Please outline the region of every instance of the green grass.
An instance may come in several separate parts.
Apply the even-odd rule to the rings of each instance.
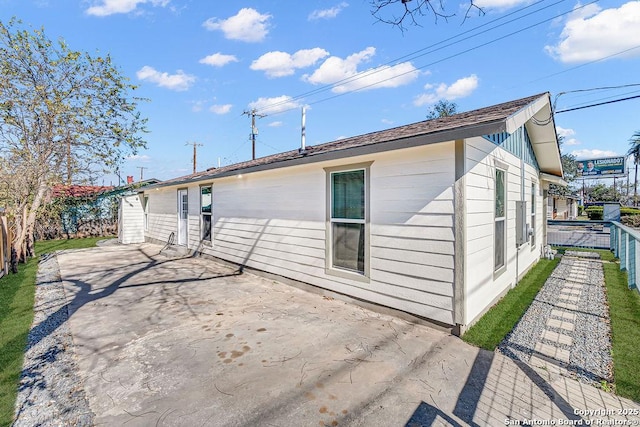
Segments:
[[[619,395],[640,402],[640,353],[637,349],[640,338],[640,295],[637,290],[629,290],[627,284],[627,272],[619,270],[619,263],[611,251],[605,250],[570,248],[557,248],[561,254],[566,250],[598,252],[602,259],[609,306],[612,332],[612,347],[614,370],[614,382],[615,392]],[[506,335],[512,329],[531,303],[559,261],[541,260],[525,277],[518,286],[511,290],[471,328],[461,337],[468,343],[493,351]]]
[[[592,250],[588,251],[598,252],[604,262],[603,267],[608,298],[612,336],[612,348],[614,371],[614,384],[616,394],[640,402],[640,353],[637,349],[640,338],[640,295],[637,290],[628,289],[626,271],[621,271],[619,262],[610,250]]]
[[[33,311],[36,275],[38,266],[38,258],[32,258],[25,264],[19,264],[19,273],[0,278],[0,426],[8,426],[12,423],[19,379],[29,331],[34,316]],[[83,248],[95,246],[97,241],[104,238],[91,238],[87,239],[59,240],[37,242],[35,249],[38,256],[57,250]]]
[[[558,263],[559,259],[550,260],[541,259],[522,279],[518,285],[513,288],[476,323],[463,335],[462,339],[471,344],[488,350],[493,351],[510,331],[514,328],[516,324],[526,311],[541,288]]]
[[[640,340],[640,294],[635,290],[629,290],[627,283],[627,275],[626,271],[620,271],[618,263],[604,263],[604,272],[610,311],[610,316],[612,332],[612,347],[614,367],[614,381],[616,393],[640,403],[640,352],[638,352],[638,344]]]

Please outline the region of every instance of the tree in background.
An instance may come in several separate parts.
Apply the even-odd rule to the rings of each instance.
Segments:
[[[634,186],[634,206],[638,206],[637,191],[638,165],[640,162],[640,131],[636,131],[630,140],[631,147],[627,153],[628,157],[632,155],[635,167]]]
[[[589,188],[589,197],[591,201],[598,202],[618,202],[618,192],[613,186],[601,183],[597,183],[597,184]]]
[[[440,100],[430,109],[426,116],[427,120],[451,116],[458,113],[458,107],[456,103],[445,100]]]
[[[147,146],[140,134],[146,131],[146,122],[137,111],[137,98],[131,98],[129,92],[135,89],[112,63],[110,56],[97,57],[71,50],[62,39],[54,43],[46,37],[43,30],[29,30],[20,28],[21,22],[13,19],[7,24],[0,22],[0,147],[0,189],[14,233],[13,246],[24,260],[32,251],[30,237],[33,232],[37,212],[51,186],[61,182],[87,183],[96,173],[111,170],[127,155]]]
[[[405,24],[420,26],[419,22],[426,16],[433,16],[437,22],[438,18],[447,20],[455,15],[455,13],[448,13],[445,8],[443,0],[370,0],[371,13],[378,21],[398,27],[403,32],[406,28]],[[468,18],[472,10],[476,10],[479,15],[484,15],[483,9],[475,4],[474,0],[469,0],[468,5],[463,19]]]
[[[561,160],[563,171],[563,179],[569,184],[575,180],[577,176],[577,168],[575,156],[568,154],[561,154]],[[554,184],[550,184],[549,189],[549,193],[553,195],[567,196],[572,194],[572,190],[569,185],[565,187]],[[564,139],[561,135],[558,139],[559,148],[561,149]]]

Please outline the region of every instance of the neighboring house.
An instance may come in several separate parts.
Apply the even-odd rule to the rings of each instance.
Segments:
[[[144,233],[142,223],[136,223],[135,219],[138,219],[141,208],[140,201],[138,197],[138,193],[142,188],[159,183],[158,179],[153,178],[136,182],[135,183],[132,176],[127,176],[127,185],[117,187],[105,195],[117,203],[117,233],[119,241],[126,244],[134,242],[144,238]],[[131,218],[129,213],[133,205],[136,214]]]
[[[549,194],[548,199],[548,218],[559,220],[576,219],[578,215],[578,197],[573,195],[555,195]]]
[[[145,225],[146,214],[141,213],[145,211],[142,205],[145,199],[140,192],[145,187],[159,183],[160,181],[154,178],[134,183],[132,177],[127,177],[128,186],[118,187],[119,191],[116,195],[120,196],[118,208],[118,238],[121,243],[126,244],[144,241]]]
[[[133,203],[126,219],[139,229],[138,240],[165,243],[174,237],[177,245],[241,265],[419,316],[450,327],[459,334],[519,280],[540,257],[546,237],[548,183],[565,184],[549,95],[545,93],[440,119],[425,121],[212,169],[145,187],[138,195],[125,198],[125,203],[137,196],[137,210]]]
[[[103,196],[114,188],[110,186],[76,185],[55,185],[52,190],[46,202],[48,208],[39,216],[35,230],[37,239],[52,239],[73,236],[80,237],[108,234],[111,224],[105,222],[112,222],[113,201]]]
[[[72,235],[79,237],[96,236],[112,236],[116,234],[118,227],[118,212],[119,204],[123,195],[134,194],[142,187],[160,182],[156,178],[117,187],[107,186],[75,185],[55,185],[46,201],[47,207],[46,211],[39,216],[35,231],[36,239],[48,239],[68,237]]]

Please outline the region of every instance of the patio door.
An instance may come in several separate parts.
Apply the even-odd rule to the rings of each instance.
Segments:
[[[187,244],[188,234],[188,193],[186,189],[181,189],[183,190],[178,190],[178,245],[184,246]]]

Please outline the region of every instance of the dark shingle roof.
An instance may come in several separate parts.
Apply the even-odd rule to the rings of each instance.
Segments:
[[[277,163],[286,162],[332,152],[351,149],[426,135],[466,128],[474,127],[481,124],[487,124],[501,122],[539,98],[549,94],[543,93],[496,105],[432,120],[427,120],[384,130],[338,140],[313,146],[307,146],[304,154],[297,149],[218,168],[211,168],[204,171],[164,181],[151,187],[175,185],[227,175],[231,172],[238,172],[263,166],[270,165],[277,168]]]

